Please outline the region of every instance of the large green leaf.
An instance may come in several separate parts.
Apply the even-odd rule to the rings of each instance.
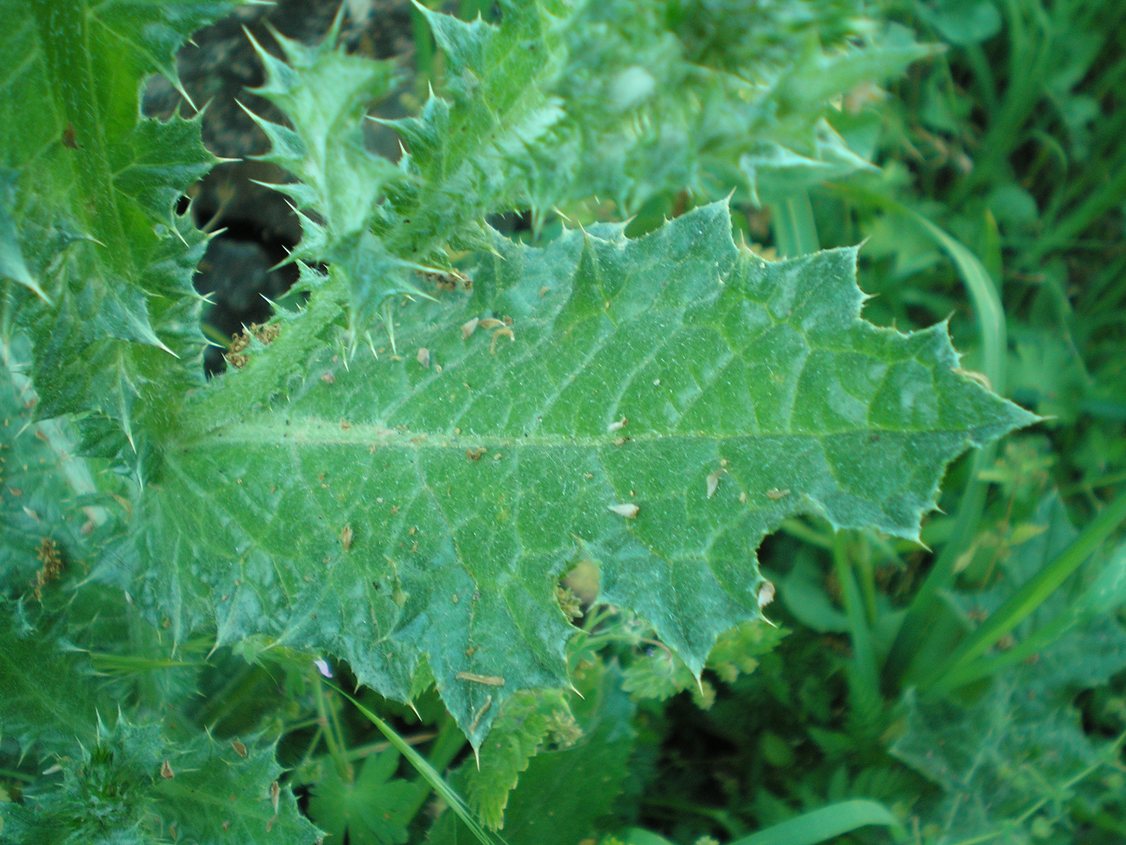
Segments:
[[[139,559],[162,561],[137,575],[143,595],[180,637],[199,624],[216,624],[220,643],[261,633],[270,641],[346,657],[362,682],[403,699],[422,660],[427,660],[450,710],[478,744],[502,702],[518,689],[566,685],[562,647],[571,630],[554,600],[555,580],[584,558],[600,565],[602,599],[637,611],[697,674],[720,632],[758,614],[756,546],[784,517],[816,512],[840,527],[872,527],[903,537],[917,537],[920,516],[933,506],[940,473],[952,457],[1034,419],[962,375],[943,326],[908,335],[862,322],[852,249],[772,265],[733,245],[726,204],[693,211],[641,240],[627,240],[617,227],[567,233],[542,250],[500,239],[474,271],[474,293],[405,307],[399,328],[402,355],[343,360],[326,350],[266,406],[229,405],[244,372],[230,374],[223,389],[201,393],[190,413],[216,422],[169,445],[164,474],[145,492],[136,519]]]

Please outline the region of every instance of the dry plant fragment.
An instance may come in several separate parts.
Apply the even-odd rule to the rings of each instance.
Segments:
[[[708,475],[706,479],[706,496],[709,500],[714,496],[718,488],[720,477],[727,472],[721,467]]]
[[[502,676],[482,675],[470,672],[461,671],[455,675],[456,679],[464,681],[483,685],[500,687],[504,686],[506,682]]]
[[[495,354],[497,340],[502,336],[508,337],[510,341],[514,342],[515,338],[512,329],[505,326],[497,329],[493,332],[489,348],[490,354]]]
[[[56,541],[50,538],[43,538],[37,550],[37,557],[41,564],[41,568],[36,572],[34,591],[34,596],[37,601],[42,601],[42,590],[48,584],[57,580],[61,575],[64,565],[63,559]]]
[[[470,733],[474,732],[477,728],[482,718],[492,705],[493,700],[492,695],[487,695],[484,704],[477,711],[471,724],[469,730]]]
[[[632,503],[625,503],[621,504],[608,505],[608,510],[620,516],[630,519],[635,519],[639,512],[639,506]]]
[[[224,357],[230,365],[236,368],[243,368],[249,360],[249,356],[244,351],[250,346],[251,336],[264,345],[269,345],[279,336],[280,330],[278,324],[262,324],[252,323],[233,336]]]
[[[758,590],[757,599],[759,609],[761,610],[771,603],[775,599],[776,589],[772,582],[768,581],[764,581],[760,586]]]

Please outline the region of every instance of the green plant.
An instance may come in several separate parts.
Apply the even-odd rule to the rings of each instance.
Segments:
[[[809,218],[783,190],[865,167],[832,125],[829,101],[932,52],[855,14],[850,4],[828,2],[764,24],[758,10],[706,3],[505,4],[499,22],[465,22],[420,8],[442,52],[440,89],[413,118],[389,123],[407,147],[398,163],[370,154],[360,132],[366,110],[395,85],[395,68],[338,51],[334,32],[314,47],[280,38],[284,59],[259,49],[269,80],[259,92],[282,110],[290,125],[260,121],[274,162],[297,180],[278,185],[301,215],[299,305],[246,336],[231,371],[206,384],[192,273],[207,241],[175,203],[214,162],[199,141],[198,119],[138,120],[137,87],[148,72],[172,73],[173,48],[234,3],[3,3],[10,103],[51,95],[44,110],[20,112],[0,130],[4,511],[0,700],[6,771],[23,800],[0,805],[6,833],[27,841],[174,838],[310,841],[316,834],[289,789],[308,786],[314,821],[356,841],[405,842],[432,787],[466,817],[530,841],[559,826],[560,783],[605,776],[601,794],[566,807],[567,835],[587,836],[627,779],[637,705],[692,687],[706,704],[705,667],[731,683],[772,654],[779,638],[758,620],[770,594],[754,556],[761,539],[801,514],[913,541],[950,460],[1035,419],[961,371],[943,325],[906,335],[861,321],[853,248],[767,262],[733,240],[730,190]],[[848,673],[854,704],[879,698],[872,587],[853,572],[851,533],[830,542],[856,656]],[[405,756],[409,747],[375,711],[409,717],[391,702],[412,702],[436,736],[411,777],[386,747],[354,757],[361,713]],[[481,758],[452,775],[470,810],[439,779],[465,738]],[[355,701],[322,684],[313,659],[371,691]],[[528,211],[531,231],[512,238],[490,225],[491,214]],[[850,803],[857,824],[890,824],[886,809]],[[254,697],[281,687],[284,701],[262,719]],[[433,827],[434,841],[459,835],[448,812]],[[20,759],[53,759],[48,775],[32,774]],[[973,639],[954,664],[972,671]],[[810,243],[795,224],[790,254]],[[293,768],[284,784],[276,754]]]

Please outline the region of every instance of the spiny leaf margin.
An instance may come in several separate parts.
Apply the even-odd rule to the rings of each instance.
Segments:
[[[474,292],[403,309],[401,355],[343,361],[328,349],[266,406],[247,407],[206,432],[187,434],[166,455],[168,471],[137,506],[138,559],[165,563],[138,575],[145,603],[181,637],[201,625],[216,625],[220,644],[260,635],[268,642],[330,653],[347,659],[362,683],[402,700],[425,660],[447,704],[475,745],[481,743],[500,705],[518,689],[566,686],[563,646],[571,631],[554,600],[554,581],[569,567],[586,558],[601,566],[602,599],[639,612],[697,675],[720,632],[759,615],[755,548],[785,517],[815,512],[841,528],[871,527],[915,539],[922,514],[933,507],[941,471],[956,455],[1035,419],[961,374],[944,325],[911,334],[874,327],[859,318],[863,297],[855,282],[855,250],[837,250],[774,265],[734,246],[726,203],[703,207],[636,241],[614,225],[567,233],[540,250],[499,237],[474,271]],[[464,339],[458,326],[485,326]]]

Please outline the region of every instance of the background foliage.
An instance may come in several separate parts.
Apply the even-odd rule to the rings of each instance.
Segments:
[[[413,57],[373,62],[336,46],[374,5],[350,1],[324,39],[252,38],[265,74],[254,119],[270,145],[261,158],[298,216],[297,285],[228,351],[229,371],[206,383],[195,268],[220,241],[179,198],[216,162],[199,141],[200,115],[138,120],[140,82],[151,72],[178,82],[172,55],[187,37],[237,3],[4,3],[0,216],[2,286],[0,736],[0,824],[12,841],[487,841],[575,843],[898,841],[1119,841],[1122,829],[1126,569],[1121,426],[1126,410],[1115,309],[1122,301],[1121,18],[1115,4],[920,3],[521,3],[459,8],[461,20],[416,7]],[[1038,425],[953,464],[936,513],[916,532],[948,460],[1033,418],[991,397],[979,381],[1044,416]],[[372,152],[375,123],[404,142],[399,158]],[[900,335],[945,320],[964,359],[959,365],[941,328]],[[412,117],[387,118],[392,93]]]

